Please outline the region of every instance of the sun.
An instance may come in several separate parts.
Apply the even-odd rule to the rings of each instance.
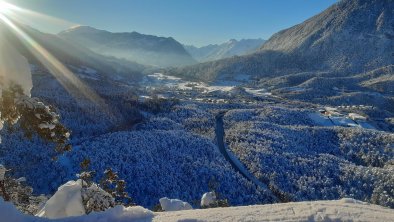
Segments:
[[[60,61],[31,36],[27,33],[24,30],[18,22],[22,14],[23,16],[30,15],[39,16],[46,19],[57,19],[36,12],[13,5],[5,1],[0,0],[0,28],[5,28],[11,31],[20,41],[26,48],[49,72],[51,74],[60,82],[71,95],[76,97],[81,95],[98,105],[104,109],[109,110],[109,108],[101,97],[81,80],[71,71],[67,67],[67,66]],[[1,67],[2,60],[0,61],[0,69]]]
[[[7,13],[10,9],[9,5],[7,5],[9,4],[3,1],[0,1],[0,13],[2,14]]]
[[[2,14],[6,14],[12,11],[13,10],[17,9],[17,7],[11,4],[4,1],[0,0],[0,13]]]

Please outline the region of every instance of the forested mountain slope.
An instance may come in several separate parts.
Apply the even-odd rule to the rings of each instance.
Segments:
[[[143,64],[162,67],[185,65],[193,64],[196,62],[186,51],[181,44],[171,37],[168,38],[141,34],[137,32],[123,33],[112,33],[107,31],[101,30],[86,26],[80,26],[63,31],[58,35],[62,38],[68,40],[76,44],[84,46],[99,54],[125,59]]]
[[[281,31],[274,35],[261,47],[260,51],[251,55],[210,62],[184,68],[169,70],[168,73],[193,78],[207,80],[214,80],[220,78],[233,78],[238,75],[249,75],[253,77],[264,77],[310,71],[333,71],[347,73],[367,71],[394,63],[394,3],[390,0],[342,0],[321,13],[294,27]]]

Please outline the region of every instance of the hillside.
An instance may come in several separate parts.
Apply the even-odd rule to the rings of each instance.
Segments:
[[[162,67],[186,65],[194,64],[195,60],[187,53],[181,44],[174,39],[170,37],[167,38],[141,34],[136,32],[126,33],[112,33],[107,31],[101,30],[86,26],[79,26],[64,31],[58,34],[60,37],[77,44],[87,47],[97,53],[108,56],[112,56],[143,64]]]
[[[258,39],[246,39],[238,40],[233,39],[221,44],[213,44],[201,47],[197,47],[190,45],[184,45],[185,49],[191,54],[193,58],[200,62],[204,62],[222,59],[234,56],[239,56],[248,54],[256,52],[263,44],[266,40]]]
[[[205,80],[212,80],[224,78],[230,79],[239,74],[248,75],[256,78],[282,75],[310,71],[333,71],[347,73],[367,71],[394,63],[394,26],[394,5],[391,0],[342,0],[321,13],[300,24],[275,34],[261,47],[260,51],[250,55],[205,63],[180,69],[174,69],[167,72],[171,74]]]
[[[303,60],[308,60],[313,64],[316,69],[346,70],[353,71],[361,71],[373,69],[386,65],[393,64],[394,60],[394,6],[391,0],[344,0],[334,5],[323,12],[309,19],[303,23],[279,32],[270,38],[268,42],[261,47],[261,51],[268,50],[272,50],[292,54],[301,55]]]

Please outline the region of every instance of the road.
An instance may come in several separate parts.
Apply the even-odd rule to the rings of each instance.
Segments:
[[[269,191],[269,187],[256,178],[253,174],[249,172],[247,168],[244,166],[242,162],[237,159],[235,155],[230,152],[226,147],[225,143],[225,139],[224,137],[225,135],[223,119],[224,115],[227,112],[220,112],[216,117],[216,124],[215,131],[218,147],[220,152],[223,156],[230,164],[233,168],[235,170],[248,180],[255,184],[257,186],[261,188],[266,190],[268,189]]]

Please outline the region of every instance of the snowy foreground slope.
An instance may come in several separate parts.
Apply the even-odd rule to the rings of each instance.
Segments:
[[[5,203],[0,199],[0,222],[20,222],[24,221],[31,222],[51,221],[66,222],[93,222],[98,221],[102,222],[151,221],[249,221],[377,221],[381,222],[394,220],[394,210],[375,205],[372,205],[351,199],[344,199],[336,201],[327,201],[305,202],[292,203],[268,205],[259,205],[242,207],[220,208],[200,210],[193,210],[158,213],[154,213],[141,207],[134,207],[126,208],[119,206],[101,213],[93,213],[87,216],[73,217],[63,219],[53,220],[24,215],[18,212],[12,204]]]

